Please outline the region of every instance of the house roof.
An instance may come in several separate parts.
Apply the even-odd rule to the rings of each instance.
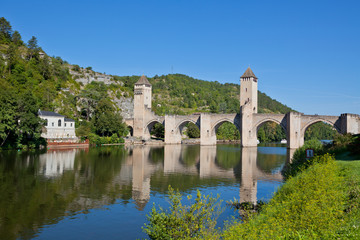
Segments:
[[[64,121],[67,122],[75,122],[75,120],[69,118],[65,118]]]
[[[247,78],[252,77],[257,79],[257,78],[253,72],[250,67],[248,67],[244,74],[240,77],[243,78]]]
[[[140,78],[135,84],[144,85],[142,84],[151,85],[149,81],[148,80],[145,75],[142,75]]]
[[[62,115],[54,112],[48,111],[44,111],[39,109],[38,113],[40,117],[41,116],[45,116],[60,117],[65,117]]]

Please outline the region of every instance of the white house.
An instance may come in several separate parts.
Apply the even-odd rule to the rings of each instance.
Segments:
[[[54,112],[38,110],[38,114],[40,118],[45,120],[45,127],[46,131],[43,131],[42,135],[40,135],[46,139],[76,139],[75,128],[75,121],[64,116]]]

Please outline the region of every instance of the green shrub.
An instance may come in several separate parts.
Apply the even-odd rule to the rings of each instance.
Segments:
[[[186,125],[187,129],[186,134],[189,138],[200,138],[200,131],[198,127],[198,126],[193,123],[192,124],[191,122]]]
[[[260,214],[255,216],[248,221],[242,224],[236,224],[228,226],[223,235],[223,239],[332,239],[343,222],[341,220],[344,215],[345,204],[344,182],[344,178],[340,176],[339,171],[334,159],[330,154],[318,157],[319,161],[313,164],[312,166],[295,177],[288,180],[279,190],[271,200],[264,208]]]
[[[101,137],[93,133],[90,133],[88,137],[89,141],[90,144],[97,145],[109,144],[118,143],[124,143],[124,139],[120,137],[119,138],[117,134],[114,134],[110,137]]]
[[[169,185],[169,190],[170,210],[165,210],[160,207],[158,211],[154,206],[151,211],[150,215],[147,216],[149,223],[144,225],[143,230],[152,239],[177,239],[181,238],[188,239],[198,238],[213,239],[217,232],[215,227],[217,222],[216,220],[220,213],[220,206],[221,202],[217,202],[218,198],[214,198],[210,196],[204,196],[198,191],[194,202],[190,206],[182,205],[182,196],[178,191],[174,191]],[[191,195],[186,198],[191,201]]]
[[[332,146],[328,149],[332,152],[336,154],[344,152],[348,150],[348,148],[354,140],[353,136],[350,134],[337,134],[334,138],[334,140]]]
[[[309,167],[315,160],[306,158],[306,149],[313,149],[314,151],[314,155],[323,154],[324,150],[324,146],[323,145],[320,141],[316,140],[308,140],[310,141],[306,141],[304,145],[296,150],[294,154],[290,164],[287,165],[283,168],[282,173],[283,174],[285,178],[287,178],[291,176],[294,176],[299,172]]]

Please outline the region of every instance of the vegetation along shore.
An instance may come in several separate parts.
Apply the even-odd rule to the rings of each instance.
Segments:
[[[169,197],[171,205],[170,210],[158,209],[154,206],[143,229],[151,239],[189,238],[204,239],[360,239],[360,136],[344,135],[337,135],[333,143],[325,146],[316,140],[307,141],[304,146],[296,150],[291,163],[284,168],[282,172],[286,181],[269,202],[254,210],[243,208],[239,211],[242,217],[229,223],[222,229],[216,228],[217,218],[220,212],[220,204],[215,197],[203,196],[199,191],[195,200],[188,206],[182,204],[181,195],[169,187]],[[309,148],[314,149],[315,156],[311,158],[306,158],[305,150]]]

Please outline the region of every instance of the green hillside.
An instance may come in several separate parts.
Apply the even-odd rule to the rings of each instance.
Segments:
[[[157,115],[174,114],[178,114],[182,115],[197,112],[228,113],[238,113],[240,110],[240,105],[239,101],[240,95],[240,86],[237,84],[232,84],[228,83],[222,84],[216,81],[212,82],[197,79],[181,74],[167,74],[169,75],[156,76],[148,78],[153,88],[153,110]],[[293,110],[290,108],[271,98],[264,93],[258,92],[259,108],[259,113],[286,113]],[[134,83],[138,80],[140,76],[122,77],[115,76],[115,79],[122,81],[129,91],[133,91]]]

